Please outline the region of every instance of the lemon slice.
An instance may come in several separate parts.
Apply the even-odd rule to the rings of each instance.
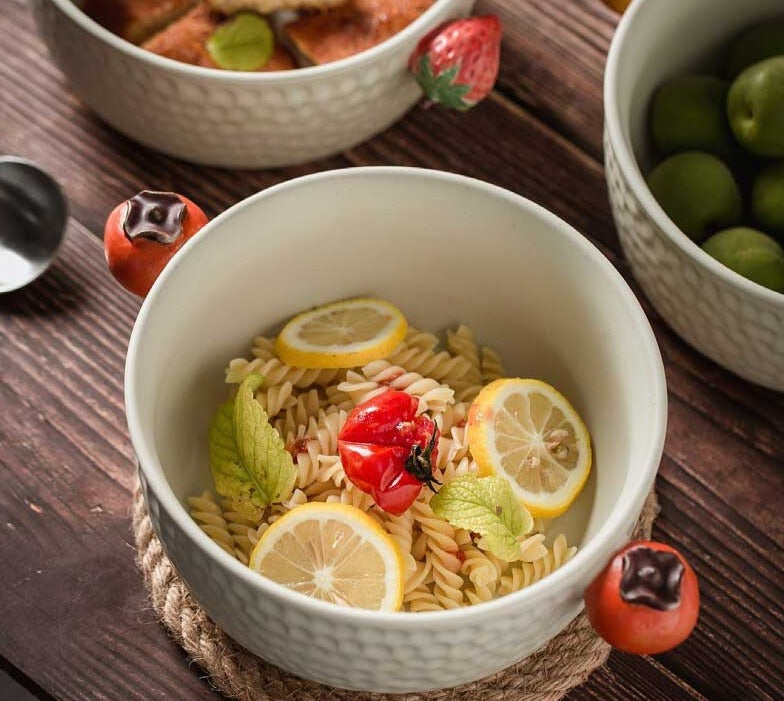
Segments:
[[[364,365],[387,356],[405,337],[408,326],[405,318],[399,309],[382,299],[360,298],[331,303],[297,315],[286,324],[278,336],[275,349],[283,363],[302,368],[349,368]]]
[[[481,476],[497,475],[506,477],[518,497],[534,516],[547,518],[559,515],[565,511],[583,488],[591,469],[592,457],[590,438],[587,428],[568,400],[553,387],[541,381],[529,379],[500,379],[489,384],[481,391],[470,408],[468,422],[469,444]]]
[[[405,567],[400,550],[390,535],[367,514],[352,505],[313,502],[296,507],[270,526],[253,549],[249,564],[250,568],[286,587],[318,599],[346,606],[381,611],[399,610],[403,600]]]

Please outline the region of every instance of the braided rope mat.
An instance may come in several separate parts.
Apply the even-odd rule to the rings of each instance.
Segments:
[[[570,625],[543,648],[519,663],[490,677],[457,688],[425,693],[401,694],[376,694],[339,690],[299,678],[268,663],[241,647],[211,620],[193,599],[165,554],[154,532],[138,484],[133,494],[133,527],[137,550],[137,559],[155,611],[172,637],[205,672],[211,685],[226,696],[239,701],[277,701],[283,699],[302,701],[455,701],[466,698],[481,701],[557,701],[586,680],[592,672],[606,662],[611,647],[594,633],[585,614],[579,615]],[[645,504],[634,534],[634,538],[648,538],[659,508],[656,496],[652,490]]]

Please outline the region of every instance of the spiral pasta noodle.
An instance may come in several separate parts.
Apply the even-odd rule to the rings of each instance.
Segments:
[[[456,356],[464,358],[469,364],[471,368],[470,373],[470,379],[475,382],[479,382],[481,375],[479,350],[475,340],[473,332],[468,326],[461,324],[456,330],[447,332],[447,345],[451,353]]]
[[[386,360],[393,365],[398,366],[410,372],[415,372],[442,383],[453,385],[472,372],[472,365],[466,358],[459,356],[453,356],[445,351],[437,352],[431,349],[424,349],[402,343]]]
[[[409,327],[405,339],[405,344],[411,347],[415,347],[424,350],[432,350],[439,345],[439,339],[435,334],[417,329],[418,328]]]
[[[404,594],[404,605],[409,611],[414,612],[441,611],[445,609],[431,587],[425,584],[421,584],[411,591]]]
[[[404,558],[407,580],[416,575],[417,567],[417,563],[411,552],[413,543],[414,516],[412,510],[407,510],[401,516],[389,515],[384,522],[384,526],[396,542]]]
[[[209,491],[205,490],[199,497],[189,497],[187,501],[191,516],[205,533],[224,550],[231,555],[237,557],[234,548],[234,539],[228,528],[228,525],[223,517],[223,513],[220,507],[215,501]]]
[[[268,526],[264,523],[259,524],[259,513],[254,509],[249,509],[246,505],[237,503],[231,500],[221,500],[221,506],[223,517],[233,538],[235,555],[242,563],[247,564],[252,550],[262,533]]]
[[[555,539],[552,547],[547,551],[543,557],[532,562],[522,562],[511,565],[506,575],[501,577],[499,594],[507,594],[522,589],[539,581],[544,577],[559,568],[575,554],[576,548],[567,546],[566,536],[559,534]]]
[[[315,388],[296,396],[292,395],[292,401],[285,409],[282,416],[277,417],[274,422],[275,427],[280,435],[284,437],[297,432],[298,426],[308,426],[311,418],[317,418],[324,402]]]
[[[237,358],[230,361],[226,371],[226,383],[233,384],[238,384],[249,375],[255,373],[260,374],[264,378],[263,387],[271,387],[287,381],[299,389],[305,388],[315,385],[327,385],[338,376],[339,370],[335,369],[312,369],[296,368],[285,364],[276,357],[271,357],[265,360],[266,355],[249,361],[243,358]]]
[[[276,357],[277,356],[275,348],[275,339],[262,336],[258,336],[253,339],[253,346],[250,353],[256,358],[266,361]]]
[[[364,366],[359,373],[349,371],[345,382],[341,383],[338,388],[346,392],[356,406],[390,389],[402,391],[419,398],[419,412],[428,411],[443,411],[447,405],[454,402],[454,390],[431,378],[426,378],[416,372],[409,372],[384,360],[379,360]]]
[[[449,523],[435,515],[427,501],[419,499],[410,507],[416,521],[427,538],[425,557],[432,567],[434,582],[434,595],[443,608],[456,608],[463,604],[463,580],[460,574],[462,563],[459,546],[455,540],[455,529]]]
[[[265,389],[258,390],[256,394],[256,398],[264,409],[270,418],[276,417],[279,413],[285,409],[290,409],[296,405],[296,400],[292,395],[293,387],[290,382],[286,381],[280,385],[271,386]]]
[[[481,363],[480,367],[482,384],[485,385],[495,380],[505,377],[506,373],[500,356],[492,349],[488,347],[483,347],[481,353]]]
[[[367,512],[375,505],[371,495],[356,489],[343,488],[338,494],[328,496],[325,501],[328,503],[335,503],[348,504]]]
[[[268,525],[260,520],[257,510],[241,505],[229,500],[223,500],[219,506],[209,491],[205,490],[199,497],[189,497],[187,501],[191,516],[206,534],[224,550],[244,564],[248,564],[250,552]]]
[[[437,335],[410,327],[405,338],[387,357],[353,369],[304,369],[286,365],[277,355],[274,338],[259,335],[253,339],[249,358],[234,358],[226,369],[226,383],[235,387],[251,373],[260,373],[264,379],[255,396],[289,449],[297,470],[294,490],[288,500],[260,510],[226,499],[217,502],[209,491],[187,499],[188,511],[202,530],[224,551],[247,565],[252,550],[266,529],[286,513],[309,501],[349,504],[361,509],[389,533],[402,554],[405,568],[404,610],[425,613],[476,604],[528,587],[565,564],[576,552],[559,533],[548,548],[545,535],[546,523],[537,518],[531,532],[521,540],[519,557],[509,564],[486,551],[482,539],[439,518],[430,506],[432,492],[424,488],[412,506],[398,517],[377,509],[370,495],[360,490],[347,478],[338,453],[338,436],[353,407],[390,389],[403,391],[419,399],[419,412],[428,412],[441,431],[433,477],[444,484],[462,475],[478,473],[467,436],[467,420],[471,402],[485,384],[506,375],[500,356],[490,348],[478,346],[471,328],[462,325],[446,334],[445,348],[440,347]]]

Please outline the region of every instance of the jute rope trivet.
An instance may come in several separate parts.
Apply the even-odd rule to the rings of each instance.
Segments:
[[[197,664],[206,671],[210,683],[227,697],[241,701],[278,701],[285,698],[300,701],[456,701],[462,699],[477,701],[558,701],[570,690],[584,682],[592,672],[607,661],[610,648],[592,629],[585,614],[581,614],[561,633],[543,648],[516,665],[479,681],[452,689],[423,693],[395,695],[345,691],[310,682],[283,671],[252,654],[234,641],[208,617],[191,596],[165,554],[153,530],[138,484],[133,499],[133,528],[136,542],[138,562],[155,611],[170,634]],[[634,533],[634,538],[648,538],[659,507],[653,490],[647,500]]]

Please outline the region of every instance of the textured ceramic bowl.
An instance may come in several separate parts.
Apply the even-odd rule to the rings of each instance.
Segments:
[[[147,52],[117,37],[89,18],[70,0],[32,0],[39,30],[55,62],[66,76],[74,92],[105,121],[130,138],[167,154],[202,164],[240,168],[283,166],[318,159],[354,146],[389,127],[416,103],[422,93],[407,69],[407,59],[422,36],[442,22],[470,13],[475,0],[437,0],[431,8],[405,29],[379,46],[341,61],[315,67],[270,73],[240,73],[187,65]]]
[[[657,472],[666,430],[666,390],[660,354],[650,327],[634,295],[611,264],[591,244],[562,221],[526,199],[478,181],[434,171],[398,168],[357,168],[304,177],[267,190],[231,208],[191,239],[158,279],[142,307],[130,340],[125,379],[127,416],[151,521],[173,563],[207,613],[239,642],[266,659],[301,676],[340,687],[378,691],[414,691],[452,686],[488,675],[526,657],[563,629],[580,611],[585,587],[630,533]],[[581,549],[564,567],[526,590],[474,607],[435,613],[379,613],[342,608],[307,598],[264,579],[227,555],[196,526],[183,506],[184,498],[211,485],[205,439],[210,418],[226,393],[222,372],[229,358],[246,353],[252,336],[271,331],[294,313],[322,302],[364,294],[376,294],[397,303],[415,326],[436,331],[461,320],[472,325],[481,341],[498,349],[513,373],[549,380],[571,398],[593,435],[596,470],[575,506],[553,528],[563,530]]]
[[[604,90],[606,174],[611,202],[622,245],[636,279],[657,310],[679,335],[706,356],[745,379],[778,390],[784,390],[784,295],[771,291],[738,275],[706,254],[674,225],[651,194],[643,178],[652,165],[647,135],[647,112],[653,92],[666,78],[719,62],[718,49],[742,29],[768,18],[784,15],[782,0],[635,0],[622,19],[611,46],[606,69]]]

